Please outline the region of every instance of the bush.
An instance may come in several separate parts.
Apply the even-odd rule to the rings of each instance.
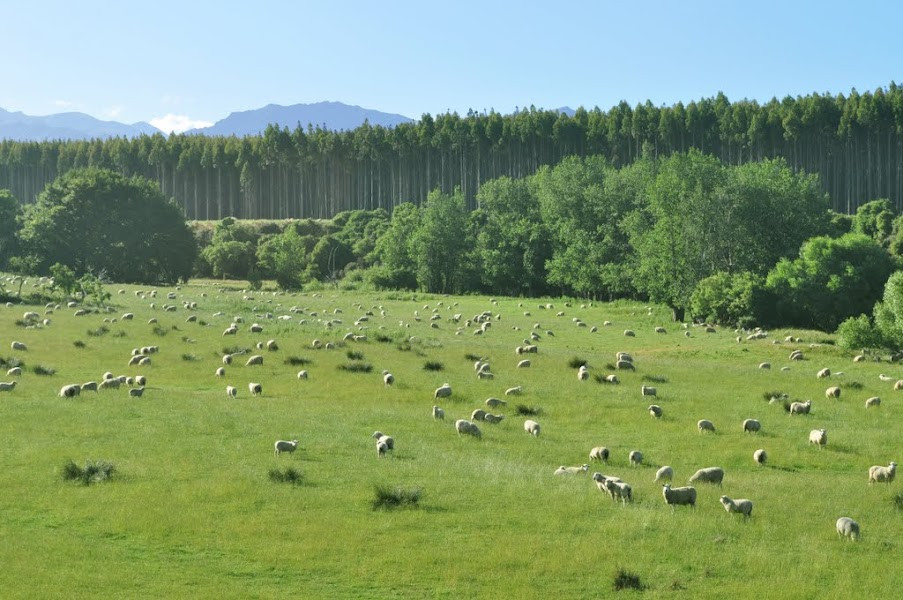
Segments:
[[[615,591],[619,591],[627,589],[642,590],[645,588],[640,579],[639,576],[634,573],[630,572],[623,568],[619,568],[614,576],[613,585]]]
[[[424,365],[423,369],[427,371],[441,371],[445,369],[443,363],[436,361],[426,361]]]
[[[105,481],[111,478],[115,471],[114,465],[106,461],[86,461],[84,469],[80,467],[70,460],[61,468],[61,476],[66,481],[79,481],[86,486],[92,483]]]
[[[343,364],[338,366],[338,369],[349,372],[360,373],[370,373],[373,369],[372,364],[366,363],[355,362],[353,363],[349,363]]]
[[[763,316],[767,304],[763,278],[755,274],[746,272],[733,275],[721,271],[700,281],[694,290],[689,303],[690,313],[694,318],[730,326],[749,326]]]
[[[389,486],[377,485],[374,488],[374,497],[371,501],[372,510],[382,509],[391,509],[403,507],[416,507],[422,497],[422,488],[416,488],[407,489],[400,487],[389,488]]]
[[[303,483],[303,474],[297,469],[293,467],[289,467],[282,470],[275,468],[269,470],[269,476],[270,480],[276,483],[288,483],[294,485],[299,485]]]
[[[168,330],[167,330],[159,325],[155,324],[153,328],[152,329],[152,333],[155,335],[162,337],[168,334]]]
[[[466,353],[468,354],[465,354],[465,359],[469,361],[475,362],[479,360],[483,360],[481,356],[470,353]]]

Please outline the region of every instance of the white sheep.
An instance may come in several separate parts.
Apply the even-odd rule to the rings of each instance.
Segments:
[[[438,399],[439,398],[444,398],[452,396],[452,389],[449,383],[445,383],[434,391],[434,398]]]
[[[507,402],[503,400],[497,398],[491,397],[486,400],[485,403],[488,407],[495,408],[495,407],[507,405]]]
[[[903,380],[897,380],[893,386],[893,390],[896,391],[903,390]]]
[[[576,475],[582,473],[587,472],[589,468],[589,464],[584,464],[581,466],[561,466],[555,470],[554,475],[558,476],[563,475]]]
[[[627,329],[625,329],[623,334],[624,336],[629,337],[635,337],[635,332],[631,330]]]
[[[394,383],[395,379],[393,375],[389,372],[385,372],[383,375],[384,385],[386,386],[390,386]]]
[[[629,461],[632,466],[637,466],[642,464],[643,458],[643,454],[639,451],[635,450],[630,452],[628,457]]]
[[[809,438],[809,444],[816,444],[820,449],[826,446],[827,442],[827,435],[825,429],[819,429],[810,431]]]
[[[135,385],[140,386],[145,386],[146,384],[146,376],[141,375],[137,375],[134,377],[134,381]]]
[[[434,419],[439,420],[445,420],[445,413],[443,409],[436,405],[432,406],[432,415]]]
[[[663,411],[661,407],[653,404],[654,405],[650,405],[647,409],[651,415],[655,418],[659,418],[663,415]]]
[[[263,365],[263,355],[252,355],[246,362],[245,366],[259,365]]]
[[[764,465],[767,460],[767,452],[763,449],[758,449],[754,452],[753,457],[755,462],[760,465]]]
[[[826,398],[839,398],[841,394],[841,390],[840,387],[834,386],[826,389],[825,394]]]
[[[661,334],[665,334],[666,333],[666,329],[664,327],[658,326],[659,327],[655,327],[655,333]]]
[[[12,350],[16,350],[25,351],[27,350],[27,345],[22,342],[17,341],[13,341],[10,346]]]
[[[860,538],[860,526],[856,521],[848,517],[840,517],[836,523],[836,530],[840,539],[845,537],[855,541]]]
[[[886,467],[877,465],[869,468],[869,484],[880,482],[891,483],[895,477],[896,462],[892,462]]]
[[[663,495],[665,503],[673,507],[677,505],[688,505],[695,508],[696,496],[697,496],[696,489],[690,486],[676,488],[672,488],[670,484],[664,484],[663,489]]]
[[[18,367],[13,367],[9,369],[8,368],[7,375],[10,376],[20,376],[22,375],[22,371],[21,367],[16,366]]]
[[[744,433],[756,433],[760,431],[761,425],[759,421],[755,419],[745,419],[742,424],[742,429]]]
[[[578,369],[577,376],[577,377],[579,381],[585,381],[589,379],[589,374],[588,370],[584,367],[582,367]]]
[[[623,360],[618,360],[615,365],[615,368],[619,370],[628,370],[635,371],[635,366],[631,361]]]
[[[147,357],[146,356],[142,354],[138,354],[131,357],[128,363],[128,366],[132,366],[140,363],[140,361]]]
[[[606,477],[602,483],[610,495],[613,501],[621,500],[621,502],[625,504],[632,501],[632,490],[631,486],[624,482],[614,480]]]
[[[716,430],[714,424],[710,420],[702,419],[697,422],[697,427],[699,432],[702,433],[706,432],[710,432],[714,433]]]
[[[610,452],[607,447],[595,447],[590,450],[589,454],[589,458],[591,461],[596,460],[603,462],[607,462],[609,457]]]
[[[520,361],[517,363],[517,368],[528,368],[531,366],[531,362],[529,359],[525,359]]]
[[[516,395],[520,395],[523,391],[523,390],[522,386],[517,386],[510,388],[506,389],[505,394],[507,396]]]
[[[657,392],[656,388],[644,385],[641,385],[641,392],[642,396],[657,396]]]
[[[719,467],[708,467],[697,470],[689,479],[688,482],[692,483],[697,481],[716,484],[721,486],[723,481],[724,473],[723,469]]]
[[[297,439],[289,441],[281,440],[277,440],[274,444],[274,455],[278,455],[283,452],[294,453],[299,443]]]
[[[811,409],[811,401],[806,400],[806,402],[794,402],[790,404],[789,412],[791,415],[796,414],[809,414]]]
[[[225,368],[221,367],[218,367],[215,372],[215,376],[220,377],[224,377],[226,373]]]
[[[307,370],[302,370],[297,373],[297,378],[301,380],[305,380],[308,379],[309,374]]]
[[[476,425],[469,421],[464,419],[458,419],[455,423],[455,428],[458,434],[465,434],[480,438],[481,436],[481,431]]]
[[[227,386],[226,389],[226,393],[228,397],[233,397],[233,398],[237,396],[237,389],[233,386]]]
[[[271,339],[266,342],[265,346],[268,351],[277,351],[279,348],[276,340]]]
[[[617,375],[613,374],[609,375],[605,377],[605,382],[607,383],[614,384],[618,384],[619,382]]]
[[[92,381],[84,383],[80,386],[82,392],[88,391],[92,391],[97,392],[98,386],[97,381]]]
[[[728,513],[737,513],[742,514],[747,518],[751,517],[751,513],[753,508],[753,502],[747,499],[732,499],[725,495],[720,496],[720,502]]]
[[[225,365],[231,365],[233,360],[233,356],[230,354],[225,354],[222,358],[222,363]]]
[[[262,385],[259,383],[252,383],[254,382],[248,384],[249,392],[254,396],[262,394]]]
[[[824,378],[828,377],[832,374],[831,373],[830,369],[826,368],[824,368],[820,370],[816,373],[817,378]]]
[[[494,374],[488,371],[480,371],[477,373],[478,379],[492,379],[494,378]]]
[[[665,465],[658,469],[655,475],[654,483],[655,482],[668,480],[670,482],[673,478],[673,467]]]
[[[81,386],[76,384],[71,385],[66,385],[61,388],[59,394],[60,397],[71,398],[79,395],[81,391]]]
[[[533,420],[528,419],[524,423],[524,430],[528,433],[535,437],[538,437],[541,431],[541,427],[539,423]]]
[[[872,407],[879,406],[881,401],[879,397],[869,397],[865,402],[865,407],[867,408]]]
[[[385,456],[389,449],[387,444],[381,440],[377,440],[376,445],[376,449],[378,458]]]
[[[100,389],[118,389],[121,384],[120,380],[117,378],[109,378],[103,380],[99,385]]]
[[[380,431],[376,431],[370,436],[375,439],[376,439],[378,443],[382,443],[386,445],[387,449],[391,451],[394,450],[394,438],[390,436],[384,434]]]
[[[483,421],[488,412],[482,409],[475,409],[472,413],[470,419],[472,421]]]
[[[763,362],[758,365],[758,368],[761,369],[767,370],[771,368],[771,364],[768,362]]]

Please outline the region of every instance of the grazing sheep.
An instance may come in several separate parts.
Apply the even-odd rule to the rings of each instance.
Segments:
[[[632,501],[632,487],[626,483],[609,478],[605,478],[602,483],[610,495],[613,501],[619,500],[624,504]]]
[[[458,434],[466,434],[474,437],[481,438],[481,430],[473,423],[464,419],[458,419],[455,423],[455,428]]]
[[[631,361],[623,360],[618,360],[615,365],[616,369],[621,370],[629,370],[634,371],[635,367]]]
[[[483,421],[492,424],[498,424],[504,419],[504,415],[497,415],[488,413],[484,416]]]
[[[146,384],[146,377],[142,375],[136,375],[134,379],[134,380],[135,385],[141,386],[145,386]]]
[[[617,352],[615,356],[616,360],[616,361],[620,361],[633,362],[633,358],[630,354],[623,352]]]
[[[432,406],[432,415],[434,419],[439,420],[445,420],[445,413],[443,409],[436,405]]]
[[[747,499],[738,499],[734,500],[725,495],[721,495],[720,501],[728,513],[737,513],[742,514],[747,518],[751,517],[751,513],[753,508],[753,503]]]
[[[635,337],[635,332],[631,330],[628,329],[624,331],[623,335],[627,337]]]
[[[497,398],[491,397],[486,400],[485,403],[488,407],[495,408],[495,407],[507,405],[507,402],[503,400]]]
[[[245,366],[259,365],[263,365],[263,355],[252,355],[246,362]]]
[[[514,395],[519,395],[521,394],[523,390],[522,386],[514,386],[516,387],[509,388],[505,391],[505,395],[507,396]]]
[[[587,472],[589,468],[589,464],[584,464],[581,466],[571,466],[567,467],[565,466],[561,466],[555,470],[554,475],[558,476],[563,475],[578,475],[576,474]]]
[[[138,364],[139,364],[142,359],[146,358],[146,356],[142,354],[138,354],[133,356],[132,356],[128,363],[128,366],[132,366]]]
[[[836,523],[836,530],[840,538],[844,538],[845,537],[855,541],[860,538],[860,526],[856,521],[848,517],[840,517]]]
[[[10,346],[12,350],[16,350],[25,351],[27,350],[27,346],[23,343],[18,341],[13,341]]]
[[[294,453],[298,445],[298,440],[287,441],[281,440],[277,440],[274,444],[274,455],[278,455],[283,452]]]
[[[830,369],[826,368],[823,368],[817,372],[817,378],[824,378],[828,377],[832,374],[831,373]]]
[[[794,402],[790,404],[789,412],[791,415],[796,414],[809,414],[811,409],[811,401],[806,400],[806,402]]]
[[[903,390],[903,380],[897,380],[893,386],[893,390],[896,391]]]
[[[826,398],[839,398],[841,394],[841,390],[840,387],[834,386],[826,389],[825,394]]]
[[[263,327],[260,325],[256,323],[255,323],[250,326],[250,332],[253,333],[259,333],[263,331]]]
[[[892,461],[887,467],[875,465],[869,468],[869,484],[880,482],[891,483],[894,479],[895,475],[896,463]]]
[[[297,377],[298,379],[302,379],[304,380],[308,379],[308,371],[306,370],[302,370],[298,372]]]
[[[670,482],[673,478],[673,467],[665,465],[658,469],[655,475],[654,482],[662,481],[666,480]]]
[[[134,388],[129,390],[129,396],[132,397],[141,397],[143,394],[145,388],[144,387],[140,387],[138,388]]]
[[[520,361],[517,363],[517,368],[528,368],[531,366],[531,362],[529,359],[525,359]]]
[[[541,429],[540,423],[529,419],[524,422],[524,430],[535,437],[539,436]]]
[[[217,377],[221,377],[225,376],[226,370],[225,372],[225,368],[221,367],[220,367],[216,369],[215,374]]]
[[[589,379],[589,374],[588,370],[584,367],[580,367],[582,368],[578,369],[577,377],[579,381],[585,381]]]
[[[771,368],[771,364],[767,362],[762,362],[764,363],[760,363],[758,367],[760,369],[769,369]]]
[[[618,379],[617,375],[611,374],[605,377],[605,381],[606,383],[617,384],[619,383],[619,379]]]
[[[816,444],[820,449],[827,445],[827,435],[825,429],[819,429],[810,431],[809,438],[809,444]]]
[[[761,425],[759,421],[755,419],[745,419],[742,424],[742,428],[744,433],[756,433],[760,431]]]
[[[100,389],[118,389],[121,384],[120,380],[117,378],[109,378],[104,380],[99,384]]]
[[[677,505],[688,505],[695,508],[696,496],[696,489],[690,486],[676,488],[672,488],[670,484],[664,484],[663,489],[663,495],[665,503],[673,507]]]
[[[666,329],[664,327],[658,326],[659,327],[655,327],[655,333],[661,334],[665,334],[666,333]]]
[[[151,365],[151,359],[148,355],[140,359],[137,364],[140,366],[146,366]]]
[[[7,371],[7,375],[10,376],[20,376],[22,375],[22,371],[21,367],[12,367]]]
[[[767,452],[763,449],[758,449],[754,452],[753,457],[755,462],[760,465],[764,465],[767,460]]]
[[[709,420],[705,419],[700,419],[697,423],[698,432],[703,433],[708,431],[713,433],[716,431],[713,423]]]
[[[74,384],[72,385],[66,385],[61,388],[59,394],[60,397],[71,398],[79,395],[81,391],[81,386]]]
[[[228,397],[233,397],[233,398],[237,396],[237,390],[235,387],[231,386],[227,386],[226,389],[226,393]]]
[[[860,354],[855,356],[854,355],[853,362],[862,362],[866,359],[865,355]]]
[[[589,458],[591,461],[596,460],[607,463],[609,456],[610,452],[607,447],[595,447],[590,450],[589,454]]]
[[[635,450],[630,452],[628,457],[629,461],[632,466],[637,466],[642,464],[643,458],[643,454],[639,451]]]
[[[248,388],[251,394],[254,396],[262,394],[262,385],[259,383],[252,383],[254,382],[248,384]]]
[[[384,384],[386,386],[390,386],[394,383],[395,379],[393,375],[389,372],[385,372],[383,376]]]
[[[654,405],[650,405],[647,409],[651,415],[655,418],[659,418],[663,415],[663,411],[661,407],[653,404]]]
[[[452,393],[452,389],[449,383],[445,383],[434,391],[434,398],[443,398],[450,397]]]
[[[233,356],[231,354],[227,354],[222,357],[222,363],[225,365],[231,365],[233,360]]]
[[[80,387],[82,392],[87,391],[92,391],[96,392],[98,388],[98,384],[94,380],[89,382],[83,383]]]
[[[238,328],[233,325],[223,331],[222,335],[224,336],[231,335],[236,335],[238,331]]]
[[[387,444],[381,440],[376,441],[376,449],[378,458],[385,456],[389,449]]]
[[[488,371],[479,371],[477,374],[478,378],[482,380],[483,379],[492,379],[494,378],[494,374]]]
[[[379,431],[376,431],[370,436],[379,442],[384,443],[389,451],[394,450],[394,438],[386,435]]]
[[[879,406],[881,401],[879,397],[869,397],[865,402],[865,407],[867,408],[875,406]]]
[[[483,409],[475,409],[471,415],[471,421],[480,421],[484,420],[484,419],[487,414]]]
[[[642,396],[657,396],[657,392],[656,388],[644,385],[641,385],[641,392]]]
[[[267,341],[265,345],[267,350],[270,351],[276,351],[279,349],[278,345],[276,341],[271,339]]]
[[[724,473],[723,469],[719,467],[710,467],[697,470],[688,481],[690,484],[697,481],[716,484],[721,486],[723,481]]]

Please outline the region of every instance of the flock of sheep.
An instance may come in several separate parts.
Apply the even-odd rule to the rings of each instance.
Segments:
[[[64,384],[58,394],[63,398],[74,398],[84,393],[128,387],[130,397],[141,397],[147,387],[147,377],[143,375],[115,375],[107,370],[97,381]],[[454,429],[458,435],[480,439],[484,436],[479,424],[497,425],[507,418],[505,414],[486,411],[504,410],[509,402],[504,399],[489,396],[483,405],[454,420]],[[361,316],[353,321],[355,330],[348,331],[340,341],[325,342],[315,338],[309,345],[314,349],[331,349],[350,342],[367,342],[367,328],[380,326],[373,321],[387,322],[390,318],[382,305],[366,309],[362,304],[355,304]],[[489,336],[504,316],[495,310],[487,310],[468,318],[458,312],[447,320],[454,328],[455,335]],[[663,483],[662,496],[666,505],[695,507],[698,493],[694,486],[672,487],[674,468],[662,465],[656,472],[654,481]],[[293,307],[285,315],[263,314],[262,318],[289,321],[302,314],[299,324],[314,318],[332,336],[338,328],[348,328],[339,316],[343,311],[335,306],[331,313]],[[536,354],[536,359],[516,359],[516,369],[529,369],[536,362],[543,360],[540,339],[555,337],[554,331],[541,329],[537,323],[526,339],[514,348],[515,357]],[[634,501],[633,487],[619,477],[595,471],[590,480],[614,502],[628,504]],[[130,367],[151,368],[153,355],[160,350],[157,346],[135,347],[124,362]],[[722,485],[725,473],[721,466],[699,468],[686,483]],[[42,315],[34,311],[24,312],[23,320],[29,328],[51,327],[50,315],[63,310],[62,306],[49,304]],[[719,502],[727,512],[752,517],[753,500],[721,495]],[[891,461],[888,466],[874,465],[868,471],[868,483],[890,483],[894,480],[896,463]],[[372,435],[378,459],[389,455],[395,450],[395,438],[376,430]],[[223,332],[222,336],[235,336],[244,330],[253,334],[263,333],[265,328],[256,322],[246,327],[242,317],[236,316]],[[423,306],[433,329],[438,329],[443,308],[450,312],[458,303],[446,304],[441,301]],[[841,517],[836,523],[837,534],[857,540],[860,534],[859,524],[850,517]],[[616,371],[636,371],[634,357],[629,352],[617,352],[612,364]],[[225,353],[212,376],[225,379],[238,355]],[[552,472],[558,476],[578,476],[590,471],[589,463],[578,466],[560,466]],[[481,359],[474,364],[474,375],[481,380],[492,380],[494,376],[489,361]],[[589,450],[590,463],[607,464],[611,451],[602,445]],[[299,440],[280,440],[274,442],[274,455],[296,452]],[[813,429],[809,435],[809,443],[823,449],[829,443],[826,429]],[[545,429],[536,418],[523,420],[524,433],[538,438]],[[433,390],[431,401],[438,402],[452,397],[452,385],[445,383]],[[747,418],[740,424],[744,434],[757,435],[763,427],[757,419]],[[790,403],[788,410],[790,415],[810,414],[812,401]],[[698,419],[696,428],[700,433],[715,434],[716,426],[710,419]],[[197,301],[183,300],[182,307],[192,312],[185,321],[197,324]],[[149,309],[155,311],[156,290],[134,292],[140,300],[150,300]],[[264,365],[265,354],[253,354],[243,361],[246,368]],[[278,341],[271,339],[257,343],[257,349],[272,353],[279,349]],[[446,408],[433,403],[430,416],[437,421],[445,421]],[[644,456],[639,449],[628,453],[629,465],[642,465]],[[247,390],[253,396],[263,395],[263,383],[248,381]],[[81,318],[95,313],[71,302],[66,306]],[[616,385],[621,382],[615,372],[598,377],[599,383]],[[382,386],[394,386],[397,378],[387,369],[381,373]],[[0,392],[15,393],[18,384],[15,380],[0,382]],[[761,447],[752,456],[757,465],[766,465],[768,453]],[[658,389],[642,384],[641,398],[658,398]],[[651,404],[645,409],[656,419],[662,418],[665,410],[658,404]],[[830,386],[825,391],[826,398],[836,399],[841,397],[841,386]],[[584,364],[577,368],[577,381],[590,380],[589,368]],[[524,393],[524,387],[519,385],[505,389],[504,397],[517,396]],[[31,352],[26,344],[16,340],[8,345],[15,352]],[[755,331],[744,336],[747,341],[767,339],[767,332]],[[233,385],[225,385],[227,398],[237,398],[240,389]],[[12,367],[6,372],[9,377],[22,376],[20,367]],[[879,407],[880,397],[866,399],[866,407]],[[831,377],[830,369],[824,368],[815,373],[818,378]],[[127,312],[118,317],[124,321],[135,320],[135,312]],[[797,350],[790,355],[790,360],[803,360],[802,352]],[[164,312],[176,312],[177,305],[163,304]],[[304,369],[296,374],[298,379],[308,379],[309,373]],[[416,322],[424,318],[417,309],[410,319]],[[637,337],[632,329],[622,332],[626,339]],[[572,322],[578,327],[587,327],[583,321],[575,317]],[[715,328],[705,325],[699,331],[714,333]],[[177,300],[178,292],[168,292],[167,299]],[[117,319],[107,315],[103,320],[112,324]],[[402,328],[410,326],[403,318],[397,325]],[[654,333],[667,334],[665,328],[657,327]],[[759,369],[770,369],[770,363],[762,362]],[[895,383],[894,390],[903,388],[902,380]],[[149,317],[147,323],[157,324],[157,317]],[[690,327],[685,324],[685,335],[691,336]],[[224,313],[214,313],[211,318],[224,317]],[[552,309],[548,303],[539,309]],[[607,320],[602,327],[613,325]],[[881,380],[892,380],[882,374]]]

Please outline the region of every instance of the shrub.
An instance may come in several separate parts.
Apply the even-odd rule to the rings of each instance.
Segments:
[[[691,295],[689,306],[690,312],[695,318],[726,325],[736,326],[742,324],[749,327],[763,312],[765,304],[764,282],[761,277],[748,272],[733,274],[719,272],[700,281]]]
[[[226,347],[222,348],[222,355],[229,354],[244,354],[250,352],[251,349],[238,346],[232,346],[230,347]]]
[[[436,361],[426,361],[424,365],[423,369],[427,371],[441,371],[445,369],[443,363]]]
[[[845,384],[845,388],[846,387],[850,389],[859,390],[864,388],[862,387],[864,387],[862,383],[857,381],[850,381]]]
[[[56,373],[55,369],[54,369],[40,365],[34,365],[31,370],[35,375],[44,376],[51,376]]]
[[[110,479],[115,471],[114,465],[106,461],[86,461],[84,468],[80,467],[70,460],[61,468],[61,476],[66,481],[79,481],[84,485],[89,485],[95,482],[101,482]]]
[[[284,364],[294,366],[301,366],[310,364],[312,361],[308,359],[302,357],[294,356],[290,356],[284,359]]]
[[[568,366],[573,369],[577,369],[584,366],[587,366],[588,360],[575,356],[568,360]]]
[[[370,373],[373,369],[372,364],[366,363],[355,362],[353,363],[349,363],[343,364],[338,366],[338,369],[349,372],[360,373]]]
[[[382,509],[391,509],[403,507],[416,507],[422,497],[422,488],[416,488],[407,489],[400,487],[391,487],[380,485],[374,485],[374,497],[371,501],[372,510]]]
[[[535,416],[540,415],[542,411],[540,407],[532,406],[528,406],[521,404],[515,405],[515,414],[523,416]]]
[[[863,314],[856,317],[851,317],[842,322],[839,326],[836,332],[837,336],[837,344],[846,349],[855,350],[866,348],[882,348],[886,346],[885,341],[878,327],[874,325],[868,315]]]
[[[623,568],[618,568],[614,576],[613,585],[615,591],[619,591],[627,589],[642,590],[645,588],[637,574],[630,572]]]
[[[364,356],[362,352],[359,351],[347,350],[346,355],[349,360],[363,360]]]
[[[288,483],[294,485],[299,485],[303,483],[303,474],[297,469],[293,467],[289,467],[282,470],[275,468],[269,470],[269,476],[270,480],[276,483]]]

